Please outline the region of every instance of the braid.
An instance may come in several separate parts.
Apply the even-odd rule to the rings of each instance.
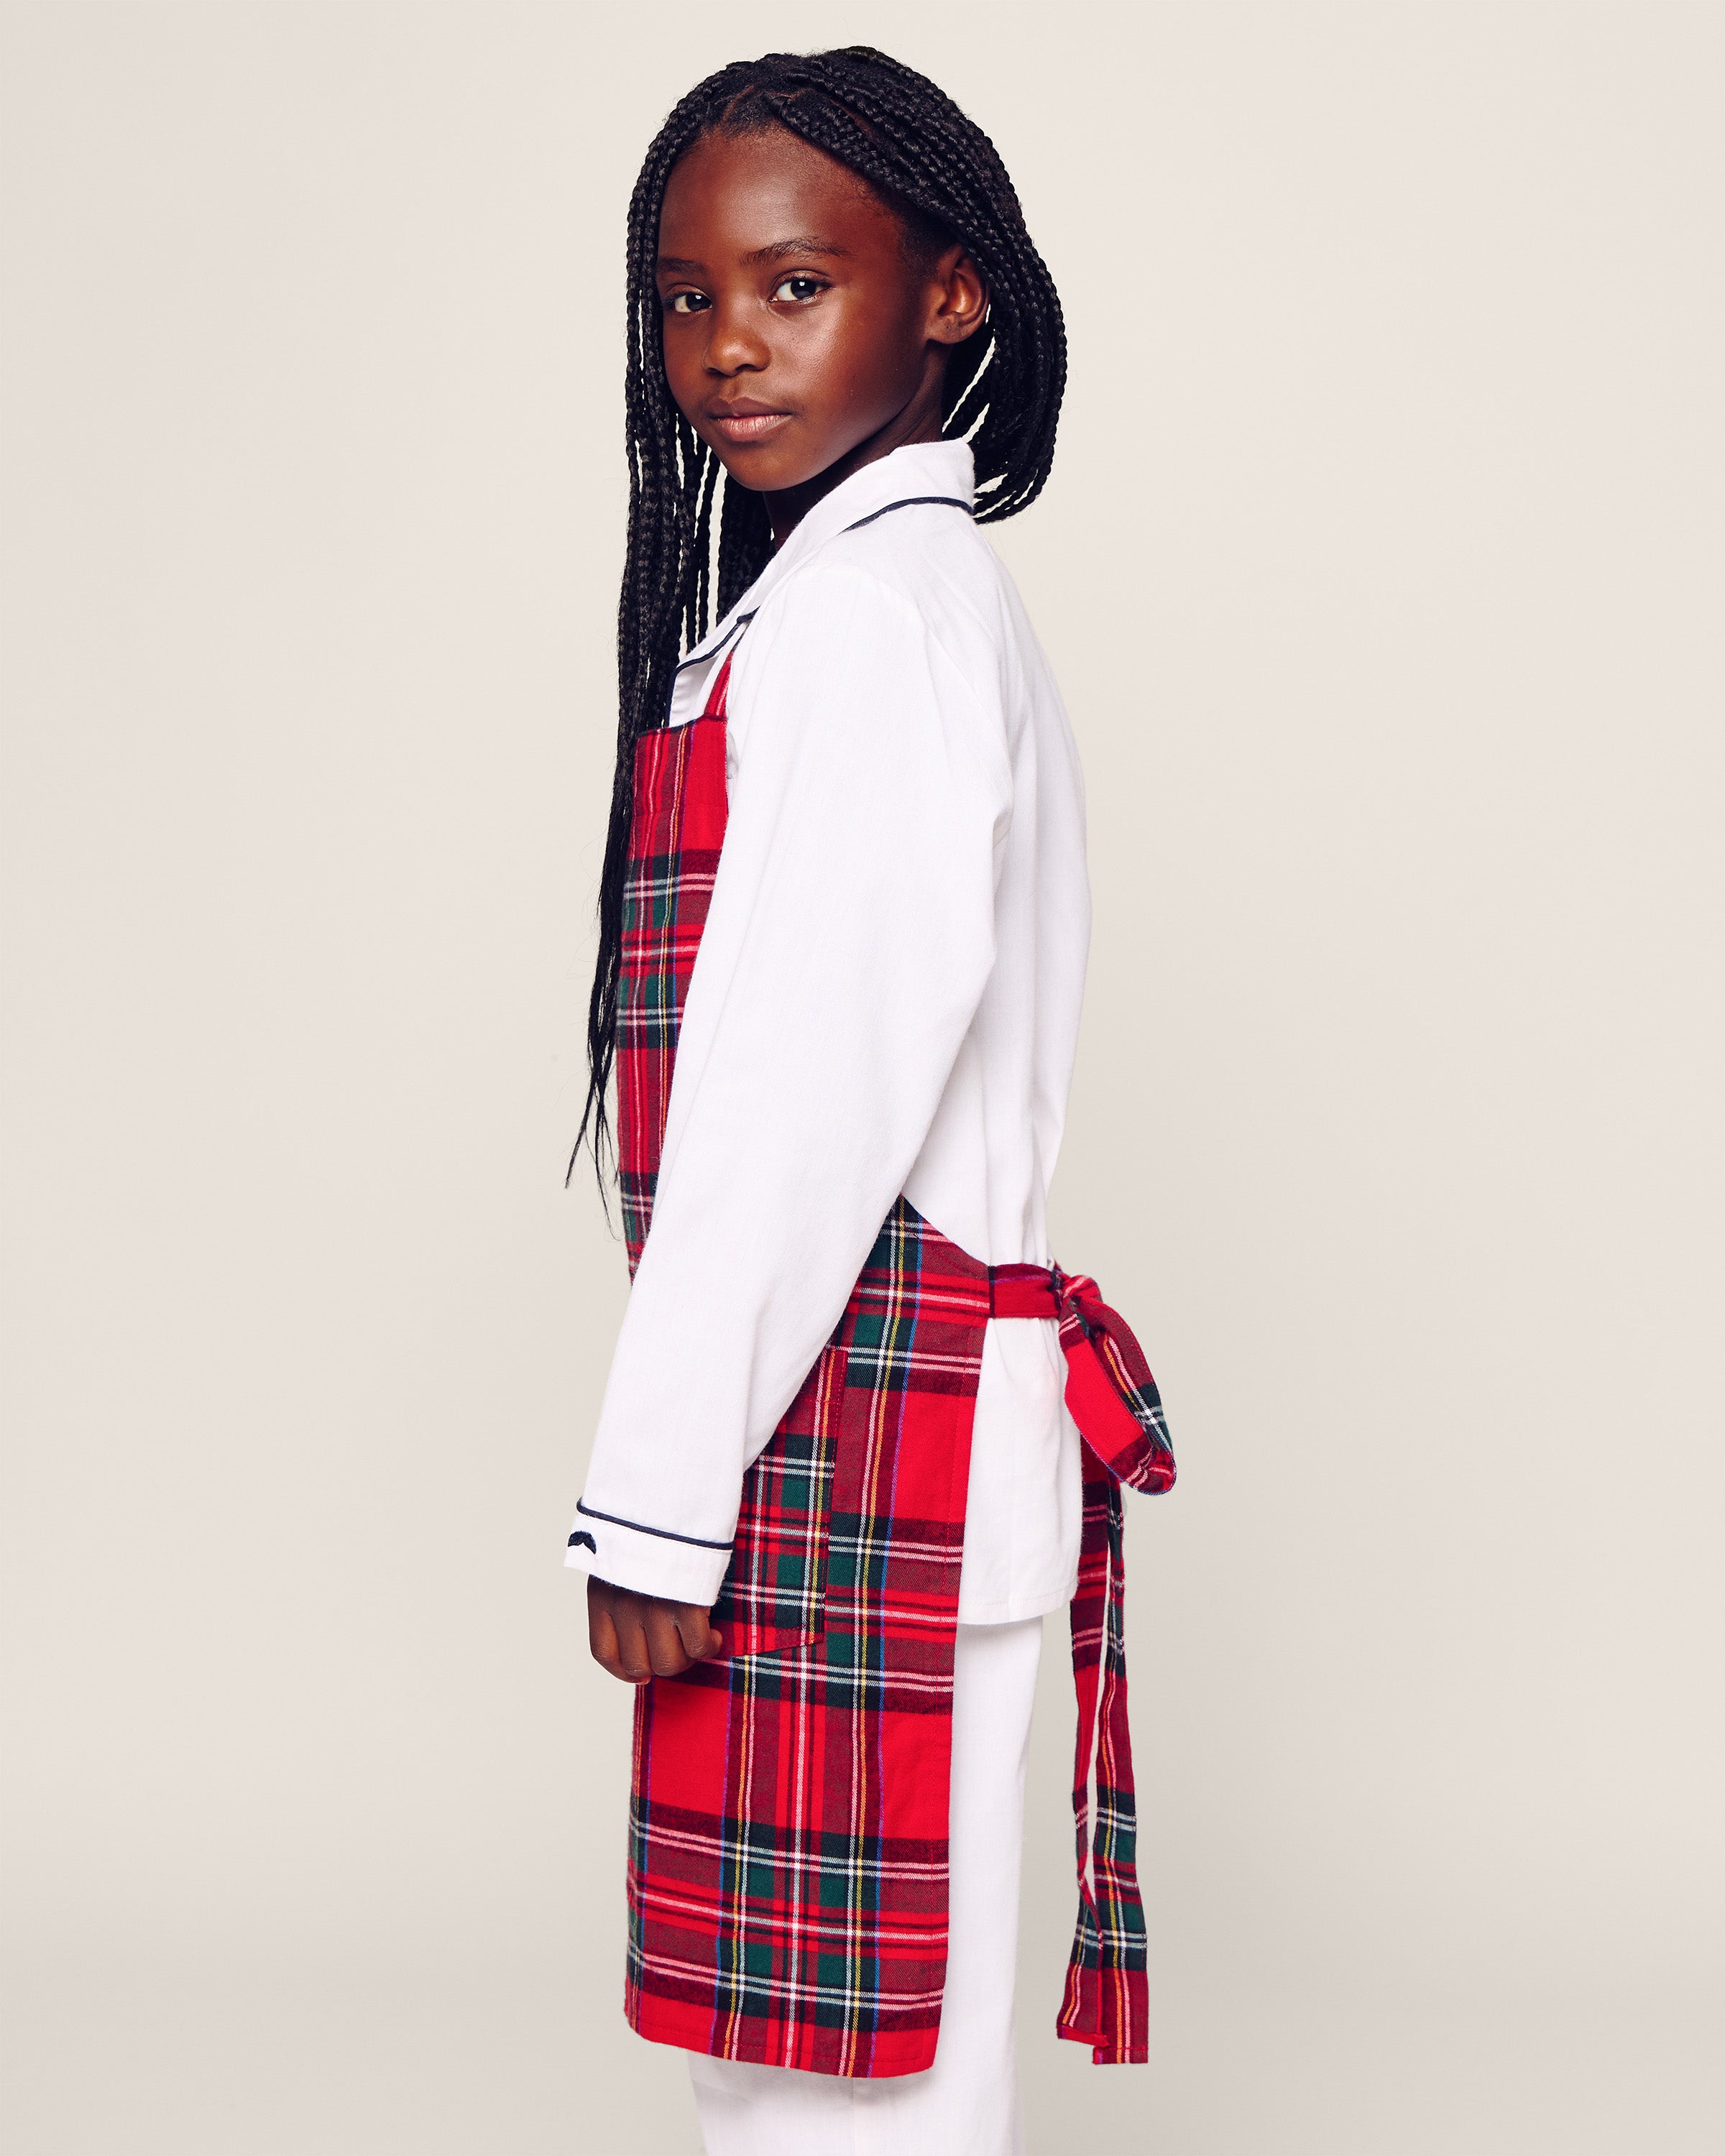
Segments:
[[[616,763],[598,905],[599,950],[587,1019],[590,1082],[569,1168],[590,1135],[603,1194],[609,1128],[605,1097],[615,1055],[625,866],[630,827],[635,746],[642,732],[665,721],[678,660],[759,577],[773,551],[764,499],[729,480],[672,401],[665,372],[655,270],[661,202],[675,162],[704,132],[743,134],[781,126],[856,172],[891,202],[916,237],[964,245],[985,279],[988,305],[983,329],[950,355],[943,397],[942,436],[969,439],[976,465],[978,522],[1006,518],[1031,504],[1048,479],[1065,375],[1065,340],[1058,295],[1028,232],[1009,174],[988,136],[928,79],[873,49],[860,46],[805,55],[776,54],[722,68],[679,101],[650,146],[630,200],[627,228],[626,445],[629,471],[628,547],[618,614],[619,711]],[[715,595],[712,527],[715,501],[720,505]]]

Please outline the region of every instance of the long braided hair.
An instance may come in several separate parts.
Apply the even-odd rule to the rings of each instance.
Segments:
[[[983,328],[950,352],[942,402],[942,437],[969,439],[975,460],[979,522],[1010,516],[1035,500],[1050,473],[1065,372],[1065,336],[1055,287],[1028,233],[1013,185],[989,137],[932,81],[877,50],[860,46],[805,55],[777,53],[725,67],[680,100],[651,144],[631,198],[628,220],[626,423],[630,486],[627,552],[619,612],[619,725],[609,824],[599,896],[599,944],[588,1017],[588,1087],[565,1185],[589,1136],[603,1196],[609,1129],[605,1095],[615,1055],[626,860],[632,816],[635,744],[642,732],[664,721],[679,658],[706,633],[711,608],[713,519],[719,502],[716,618],[721,618],[762,572],[773,548],[763,497],[721,480],[721,465],[673,403],[664,369],[655,259],[663,194],[675,162],[701,136],[784,127],[861,175],[900,216],[914,250],[962,242],[988,288]]]

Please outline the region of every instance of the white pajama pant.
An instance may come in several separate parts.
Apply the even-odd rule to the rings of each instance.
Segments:
[[[690,2054],[691,2079],[707,2156],[1023,2156],[1012,2020],[1025,1774],[1042,1620],[957,1627],[953,1693],[949,1840],[949,1948],[935,2063],[926,2072],[884,2078],[845,2077]]]

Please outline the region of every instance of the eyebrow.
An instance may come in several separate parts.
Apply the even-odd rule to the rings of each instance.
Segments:
[[[775,242],[742,257],[744,266],[758,266],[793,256],[817,254],[843,257],[850,251],[834,243],[809,235],[802,235]]]
[[[834,242],[810,235],[799,235],[777,241],[740,257],[742,267],[755,267],[798,256],[847,257],[850,250]],[[706,265],[687,259],[660,254],[655,260],[658,271],[693,275],[701,273]]]

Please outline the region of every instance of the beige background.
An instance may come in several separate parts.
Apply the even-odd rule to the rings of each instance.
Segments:
[[[681,2060],[631,2038],[619,2018],[626,1697],[585,1661],[581,1590],[559,1562],[625,1279],[588,1185],[565,1193],[611,737],[613,600],[620,553],[620,220],[645,140],[696,76],[751,50],[869,38],[935,74],[995,135],[1070,310],[1073,373],[1055,476],[1041,505],[999,535],[1061,675],[1089,768],[1098,928],[1056,1229],[1151,1343],[1183,1463],[1178,1492],[1130,1519],[1132,1652],[1158,2035],[1153,2068],[1104,2075],[1050,2033],[1070,1917],[1068,1686],[1053,1623],[1035,1751],[1020,1998],[1030,2147],[1194,2156],[1671,2156],[1716,2148],[1717,1867],[1717,980],[1721,11],[1669,5],[779,6],[140,5],[13,8],[5,65],[8,1538],[9,1852],[16,2156],[519,2156],[695,2148]]]

